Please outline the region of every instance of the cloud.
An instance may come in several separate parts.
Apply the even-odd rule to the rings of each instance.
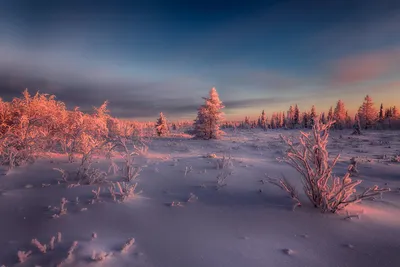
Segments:
[[[18,97],[25,88],[28,88],[31,94],[35,93],[38,90],[43,93],[54,94],[58,100],[65,102],[69,109],[77,105],[84,111],[91,111],[92,107],[101,105],[106,100],[110,101],[109,107],[113,116],[124,118],[156,118],[159,112],[163,112],[168,116],[177,117],[196,114],[198,106],[203,104],[202,96],[207,96],[208,88],[201,85],[191,84],[197,80],[190,78],[184,78],[180,80],[170,80],[155,82],[131,82],[127,83],[121,82],[118,83],[103,81],[95,83],[91,80],[80,79],[68,82],[68,83],[60,81],[42,78],[32,77],[28,75],[6,72],[3,70],[0,76],[0,89],[5,100],[11,100],[12,97]],[[286,103],[289,99],[282,97],[274,97],[254,98],[236,99],[232,96],[226,100],[222,99],[228,113],[235,109],[250,108],[261,108],[273,104]],[[187,91],[188,86],[193,87],[199,87],[197,91]]]
[[[4,71],[4,68],[0,73],[0,85],[1,97],[6,100],[10,100],[14,97],[19,97],[26,87],[32,95],[38,90],[42,93],[54,94],[58,100],[63,101],[70,108],[78,106],[84,111],[90,111],[92,107],[101,105],[106,100],[110,101],[109,108],[114,116],[127,118],[144,117],[154,117],[161,111],[167,114],[172,114],[176,115],[188,112],[195,113],[198,106],[202,101],[200,94],[207,94],[207,87],[202,87],[202,91],[194,92],[187,92],[188,82],[193,82],[193,79],[153,81],[142,81],[138,82],[130,81],[116,82],[105,79],[98,81],[91,79],[87,79],[77,75],[75,80],[68,81],[60,81],[56,79],[49,79],[11,71]],[[197,84],[192,87],[196,88],[202,86]]]
[[[249,99],[231,100],[225,101],[223,102],[226,108],[229,109],[238,109],[243,108],[258,107],[262,107],[268,104],[286,103],[289,99],[285,98],[272,97],[270,98],[257,98]]]
[[[290,91],[295,87],[305,83],[304,82],[303,79],[296,77],[288,75],[271,70],[255,70],[249,71],[241,70],[240,72],[234,73],[234,72],[227,75],[221,77],[223,82],[229,83],[241,86],[247,86],[249,85],[253,88],[257,88],[263,90],[267,88],[274,90],[281,90]]]
[[[0,89],[2,93],[1,97],[7,100],[20,95],[26,87],[32,94],[38,90],[43,93],[53,94],[70,108],[78,106],[85,111],[89,111],[92,107],[101,105],[103,101],[108,100],[110,109],[114,116],[126,118],[155,118],[161,110],[168,116],[185,116],[196,113],[198,106],[202,104],[202,97],[207,95],[208,91],[211,87],[216,86],[228,110],[250,107],[262,107],[266,104],[278,103],[277,93],[292,91],[299,83],[300,79],[269,70],[249,70],[239,66],[233,69],[224,69],[221,74],[188,76],[189,75],[175,76],[170,74],[167,69],[163,75],[158,75],[157,71],[152,74],[143,70],[138,73],[134,70],[121,69],[117,67],[104,64],[94,65],[85,60],[69,59],[62,64],[53,59],[47,61],[49,54],[43,50],[39,53],[26,51],[19,55],[19,49],[15,49],[9,46],[2,46],[0,50],[6,57],[0,58]],[[261,93],[265,94],[267,89],[269,98],[254,98]],[[39,56],[47,59],[38,61]],[[62,61],[63,56],[59,56],[58,60]]]
[[[400,47],[395,49],[375,51],[358,55],[350,56],[342,58],[334,62],[331,67],[331,73],[330,82],[334,85],[347,85],[360,83],[377,80],[399,73],[400,69]]]

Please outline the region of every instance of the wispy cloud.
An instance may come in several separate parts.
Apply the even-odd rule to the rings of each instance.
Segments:
[[[154,117],[161,111],[177,117],[196,113],[197,107],[203,102],[202,97],[207,95],[208,91],[212,86],[216,86],[228,110],[253,107],[258,110],[263,108],[267,105],[280,103],[288,100],[283,100],[282,95],[290,95],[294,97],[293,92],[305,83],[304,79],[271,70],[263,70],[245,69],[241,66],[224,70],[214,75],[210,72],[205,75],[170,75],[167,69],[163,75],[159,75],[157,70],[152,76],[149,71],[143,70],[140,74],[116,66],[105,64],[94,65],[89,59],[77,59],[75,55],[71,54],[68,60],[62,62],[63,56],[51,57],[54,52],[44,50],[24,51],[20,54],[19,49],[8,46],[2,46],[0,52],[5,56],[0,59],[0,88],[3,98],[7,99],[20,95],[21,91],[27,88],[32,92],[40,91],[46,93],[55,94],[57,98],[65,102],[69,107],[78,106],[85,110],[89,110],[93,106],[98,106],[105,100],[109,100],[113,115],[128,118],[143,117]],[[39,60],[46,57],[45,61]]]
[[[236,74],[235,72],[220,76],[222,81],[242,86],[250,85],[254,88],[259,88],[264,90],[268,88],[272,90],[287,90],[289,91],[295,87],[304,84],[304,78],[297,77],[279,72],[275,70],[242,70]]]
[[[289,100],[288,99],[283,97],[265,97],[261,98],[256,98],[246,99],[225,101],[224,104],[227,109],[231,109],[250,108],[255,108],[259,107],[261,108],[264,106],[274,103],[274,104],[279,103],[285,103]]]
[[[339,59],[332,64],[332,73],[330,79],[332,85],[349,85],[378,80],[393,75],[400,73],[400,48],[394,48],[396,49],[381,50],[357,55],[353,55]]]
[[[176,80],[170,80],[155,82],[131,82],[127,83],[119,82],[116,83],[105,80],[95,83],[91,80],[80,79],[66,83],[40,77],[31,77],[28,75],[13,73],[4,74],[0,75],[0,89],[3,98],[10,100],[12,97],[19,96],[24,88],[28,88],[32,94],[38,90],[44,93],[55,94],[58,99],[65,102],[69,107],[78,106],[85,111],[91,110],[93,106],[98,106],[107,99],[110,103],[110,110],[114,116],[125,118],[155,118],[160,111],[165,112],[168,116],[177,117],[190,115],[194,116],[199,105],[203,104],[202,96],[206,96],[209,89],[205,84],[197,83],[195,78],[184,78]],[[289,102],[294,99],[282,96],[258,97],[250,97],[239,99],[233,95],[226,94],[222,99],[226,107],[227,113],[240,109],[245,109],[250,108],[256,110],[260,110],[269,105],[277,105]]]
[[[196,79],[192,78],[186,78],[171,80],[152,81],[148,80],[136,81],[132,80],[128,81],[118,81],[96,77],[96,79],[76,74],[71,81],[59,80],[53,77],[47,78],[44,76],[33,76],[28,73],[19,73],[12,70],[6,71],[3,69],[0,75],[0,87],[1,97],[7,100],[11,100],[11,98],[20,96],[21,92],[27,87],[32,94],[39,90],[42,93],[54,94],[60,100],[66,103],[68,107],[79,106],[83,111],[88,111],[94,106],[99,106],[103,101],[108,100],[110,104],[111,111],[114,116],[127,118],[148,117],[154,117],[161,111],[175,115],[184,115],[189,112],[195,113],[197,106],[203,102],[201,96],[205,96],[209,88],[199,81],[196,85]],[[193,91],[188,91],[189,87]]]

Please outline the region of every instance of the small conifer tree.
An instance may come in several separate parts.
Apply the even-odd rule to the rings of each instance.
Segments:
[[[355,122],[353,126],[354,130],[352,134],[355,135],[361,135],[361,130],[360,119],[358,114],[356,114],[355,117]]]
[[[396,107],[395,105],[392,110],[392,117],[396,119],[399,117],[399,113],[397,108]]]
[[[264,131],[267,127],[266,128],[267,124],[267,121],[264,109],[261,114],[260,121],[260,127],[264,129]]]
[[[342,100],[338,100],[336,107],[333,114],[333,118],[336,122],[335,125],[334,125],[336,129],[343,129],[345,125],[346,117],[346,112],[344,103]]]
[[[328,112],[327,119],[327,121],[329,121],[333,120],[333,110],[332,106],[331,106]]]
[[[277,128],[276,123],[276,115],[274,112],[271,117],[271,119],[270,123],[271,129],[275,129]]]
[[[365,98],[363,103],[359,110],[359,115],[361,124],[365,129],[372,128],[374,125],[376,121],[377,117],[377,113],[375,109],[374,104],[371,97],[368,94]]]
[[[223,112],[220,110],[224,107],[215,88],[212,88],[209,93],[209,97],[204,98],[205,104],[199,107],[197,117],[194,123],[194,132],[197,138],[206,139],[206,140],[211,139],[216,139],[220,137],[222,133],[220,126],[223,119]]]
[[[320,117],[320,121],[322,124],[326,124],[327,120],[326,122],[325,112],[322,112]]]
[[[346,113],[345,124],[346,128],[351,128],[353,124],[352,123],[351,117],[349,115],[347,110]]]
[[[317,118],[316,110],[314,105],[313,105],[310,112],[310,126],[313,127],[315,125],[315,121]]]
[[[156,130],[158,136],[164,136],[168,135],[169,131],[169,127],[168,126],[167,121],[163,113],[161,112],[160,111],[160,116],[157,121],[155,126]]]
[[[245,127],[248,128],[250,127],[250,119],[247,115],[244,120]]]
[[[294,127],[298,126],[300,123],[300,112],[297,104],[296,104],[294,109],[294,113],[293,120]]]
[[[283,123],[282,127],[284,128],[287,128],[287,120],[285,114],[285,112],[283,112],[282,115],[282,125]]]
[[[302,125],[304,128],[308,128],[310,123],[309,118],[309,114],[305,112],[304,111],[302,118]]]
[[[379,122],[382,123],[384,119],[384,115],[383,106],[382,102],[380,106],[379,117]]]

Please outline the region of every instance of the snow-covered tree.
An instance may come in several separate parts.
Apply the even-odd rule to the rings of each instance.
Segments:
[[[289,109],[287,113],[287,123],[289,127],[293,127],[294,109],[292,105],[289,108]]]
[[[386,110],[385,108],[385,118],[389,118],[393,115],[391,115],[392,109],[391,108],[387,108]]]
[[[302,127],[304,128],[308,128],[310,123],[309,116],[309,114],[305,112],[304,112],[302,116]]]
[[[277,115],[277,126],[278,128],[282,128],[283,126],[283,119],[282,112],[279,112]]]
[[[283,127],[286,128],[287,128],[287,120],[285,114],[285,112],[283,112],[282,115]]]
[[[345,125],[346,116],[346,112],[344,103],[342,100],[338,100],[336,107],[334,111],[333,118],[336,122],[335,123],[335,128],[339,129],[343,129]]]
[[[310,112],[310,125],[312,128],[315,124],[315,121],[317,118],[316,110],[314,105],[313,104]]]
[[[373,103],[372,99],[368,94],[365,98],[363,103],[361,107],[360,106],[359,114],[361,125],[366,129],[373,127],[377,118],[377,113]]]
[[[361,128],[359,114],[356,114],[355,117],[355,121],[353,126],[354,130],[352,134],[355,135],[361,135]]]
[[[399,118],[399,113],[397,108],[396,107],[395,105],[392,110],[392,117],[396,119]]]
[[[331,106],[328,112],[327,119],[329,121],[333,120],[333,107]]]
[[[382,102],[380,106],[379,117],[379,122],[382,123],[384,119],[384,115],[383,106]]]
[[[208,119],[209,115],[206,113],[208,112],[204,105],[203,105],[198,108],[198,111],[196,119],[194,123],[194,133],[198,139],[199,138],[207,139],[207,133]]]
[[[277,127],[276,113],[273,113],[271,117],[271,119],[270,123],[271,129],[276,129]]]
[[[252,126],[252,124],[250,120],[250,117],[247,116],[246,115],[244,119],[241,123],[241,128],[246,129],[250,129]]]
[[[244,124],[249,125],[250,125],[250,119],[247,115],[246,117],[245,115]]]
[[[201,106],[198,110],[198,114],[196,119],[194,123],[194,130],[196,137],[204,139],[215,139],[219,138],[222,133],[220,129],[220,125],[223,119],[223,112],[220,110],[224,107],[215,88],[212,88],[209,93],[209,96],[206,98],[204,98],[205,104]]]
[[[390,107],[385,109],[384,116],[384,120],[383,124],[388,124],[389,128],[392,128],[392,122],[398,119],[399,118],[398,113],[396,106],[392,107]],[[380,117],[380,114],[379,115]]]
[[[294,126],[296,126],[300,124],[300,112],[297,104],[296,104],[294,109],[293,122]]]
[[[161,112],[160,111],[160,116],[157,121],[155,125],[156,131],[158,136],[163,136],[168,135],[169,131],[169,127],[168,126],[167,121],[163,113]]]
[[[320,121],[322,124],[326,124],[326,121],[325,112],[322,112],[320,117]]]
[[[260,121],[260,127],[264,129],[266,129],[267,123],[266,115],[264,109],[261,114]]]
[[[351,128],[353,124],[352,123],[351,117],[349,115],[347,110],[346,112],[345,127],[347,128]]]

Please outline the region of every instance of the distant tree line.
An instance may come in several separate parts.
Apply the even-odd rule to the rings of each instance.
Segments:
[[[273,112],[269,119],[263,109],[257,120],[251,120],[249,116],[245,116],[244,120],[239,122],[231,121],[225,121],[221,128],[234,128],[251,129],[258,128],[266,130],[269,129],[278,129],[282,128],[289,129],[305,129],[313,127],[317,119],[324,124],[331,120],[335,121],[332,129],[350,129],[355,127],[359,124],[362,129],[400,129],[400,115],[396,106],[388,107],[385,110],[382,103],[378,112],[371,97],[367,95],[355,115],[351,117],[342,100],[338,100],[335,108],[330,107],[328,113],[322,112],[318,114],[314,105],[309,110],[301,112],[297,104],[291,105],[286,112]]]

